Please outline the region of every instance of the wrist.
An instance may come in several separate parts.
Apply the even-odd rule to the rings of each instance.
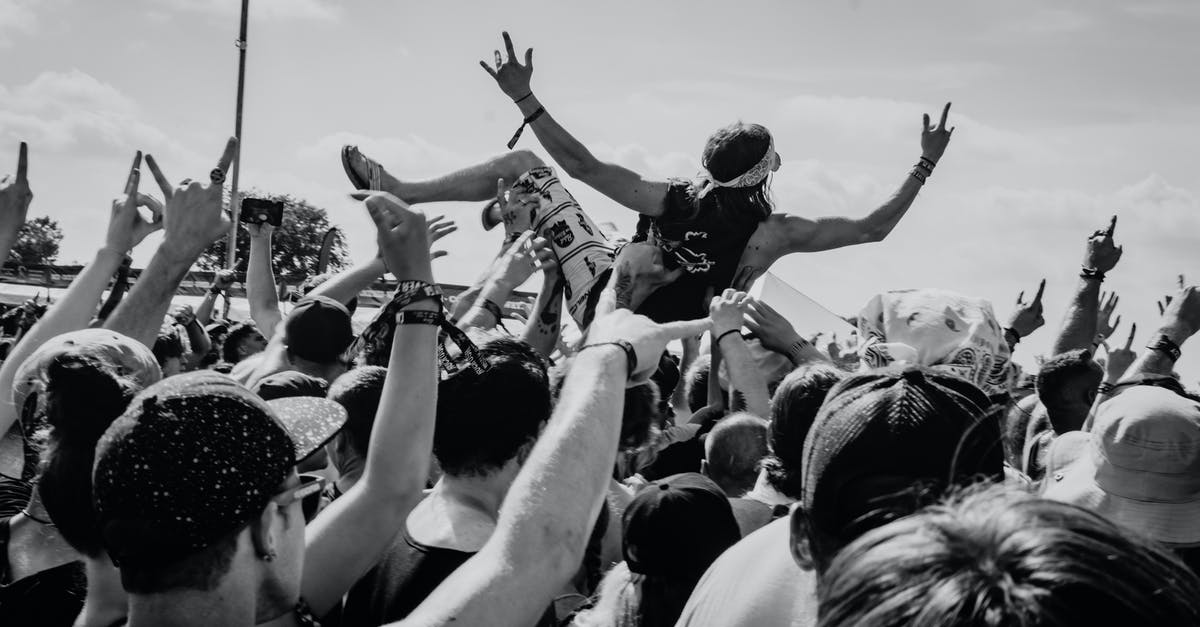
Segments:
[[[96,261],[110,261],[114,260],[118,263],[124,259],[126,251],[109,245],[107,245],[97,250],[96,255]]]
[[[1178,321],[1172,321],[1159,328],[1155,337],[1162,335],[1178,346],[1182,346],[1186,340],[1196,332]]]
[[[523,115],[523,117],[527,117],[542,106],[537,97],[531,90],[526,97],[518,101],[514,98],[514,103],[516,104]]]

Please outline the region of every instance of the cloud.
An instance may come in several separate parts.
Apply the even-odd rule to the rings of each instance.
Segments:
[[[12,44],[9,35],[14,32],[28,35],[34,33],[39,22],[33,8],[36,0],[0,0],[0,46],[6,47]]]
[[[257,19],[287,19],[321,21],[337,21],[342,15],[343,9],[329,0],[252,0],[250,4],[250,17]],[[166,0],[165,4],[178,10],[224,17],[240,16],[240,0]]]
[[[426,177],[442,175],[471,163],[478,162],[482,157],[472,157],[460,154],[433,143],[417,135],[410,135],[406,137],[372,137],[344,131],[327,135],[299,149],[297,155],[302,161],[321,164],[340,163],[340,151],[343,145],[356,145],[367,156],[381,163],[389,171],[401,177]]]

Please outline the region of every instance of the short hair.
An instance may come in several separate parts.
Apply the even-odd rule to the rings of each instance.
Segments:
[[[45,409],[46,421],[49,426],[47,446],[43,452],[38,489],[44,507],[65,540],[80,553],[92,557],[102,554],[103,548],[99,524],[92,497],[92,473],[97,442],[111,423],[123,413],[138,388],[134,381],[119,377],[114,369],[95,358],[66,352],[54,358],[46,367]]]
[[[284,371],[261,378],[254,386],[252,391],[264,400],[270,401],[283,398],[304,397],[326,398],[329,387],[328,383],[323,379],[295,371]]]
[[[841,551],[818,584],[819,624],[823,627],[889,627],[913,624],[979,626],[1035,625],[1045,627],[1092,624],[1178,626],[1200,624],[1200,580],[1167,550],[1112,523],[1090,511],[997,487],[953,497],[947,502],[869,532]]]
[[[1082,419],[1075,424],[1063,412],[1071,409],[1086,392],[1096,390],[1103,377],[1103,372],[1093,359],[1091,351],[1084,349],[1076,349],[1052,356],[1041,364],[1036,379],[1037,396],[1050,415],[1052,424],[1058,433],[1080,429]],[[1085,417],[1075,416],[1080,419]]]
[[[444,472],[454,476],[481,476],[497,470],[516,457],[523,447],[535,441],[550,413],[550,392],[545,363],[539,354],[526,342],[506,337],[487,340],[479,348],[480,355],[489,367],[483,373],[463,372],[439,383],[433,453]]]
[[[241,343],[258,330],[255,324],[251,321],[245,321],[233,324],[230,328],[222,345],[222,359],[226,362],[232,364],[236,364],[242,359],[238,353]]]
[[[180,329],[173,325],[164,325],[157,337],[152,348],[152,352],[160,365],[165,364],[166,360],[172,358],[182,358],[186,352],[184,341],[181,336]]]
[[[661,432],[662,423],[665,419],[662,409],[662,397],[657,383],[651,380],[644,383],[629,387],[624,390],[624,395],[620,433],[618,446],[621,451],[632,451],[645,446],[654,440]],[[551,383],[553,399],[556,404],[574,360],[567,360],[555,366],[551,372]]]
[[[701,164],[718,181],[727,182],[737,178],[751,169],[765,156],[772,141],[771,135],[765,126],[738,121],[714,132],[707,140],[701,155]],[[770,175],[754,186],[743,188],[713,187],[704,197],[696,200],[697,209],[701,213],[716,212],[723,216],[748,215],[763,221],[773,212],[773,205],[769,193]]]
[[[690,411],[694,413],[708,405],[708,388],[711,365],[711,354],[704,354],[696,357],[688,368],[684,382],[687,401]],[[728,394],[722,390],[722,396],[728,406]]]
[[[833,366],[822,364],[813,364],[797,368],[781,382],[772,399],[769,434],[770,454],[761,462],[771,486],[788,497],[798,499],[802,498],[802,460],[805,439],[827,394],[847,373]]]
[[[217,587],[230,568],[238,547],[238,537],[245,527],[243,527],[199,551],[167,564],[144,565],[122,564],[120,570],[122,585],[126,591],[132,594],[156,594],[177,590],[188,590],[211,591]]]
[[[366,456],[373,426],[388,369],[377,366],[362,366],[345,373],[336,379],[329,389],[328,398],[342,405],[347,411],[348,417],[344,427],[338,437],[343,439],[355,453],[362,457]]]
[[[752,488],[756,480],[760,462],[768,452],[767,440],[768,422],[764,419],[748,413],[737,413],[720,420],[708,434],[704,444],[707,475],[724,490],[739,488],[746,492]]]

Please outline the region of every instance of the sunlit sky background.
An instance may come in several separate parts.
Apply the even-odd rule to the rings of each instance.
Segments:
[[[691,176],[706,135],[737,118],[763,123],[773,131],[785,165],[774,180],[779,210],[807,216],[865,214],[895,189],[919,154],[920,114],[953,100],[954,142],[908,216],[884,243],[787,258],[775,267],[783,278],[838,313],[854,314],[871,294],[887,289],[937,286],[991,299],[1003,319],[1020,289],[1031,293],[1045,276],[1048,326],[1019,346],[1019,362],[1047,348],[1073,287],[1087,235],[1116,211],[1125,257],[1105,285],[1121,293],[1122,332],[1136,319],[1141,346],[1157,323],[1156,299],[1173,290],[1179,272],[1200,281],[1200,75],[1200,2],[956,2],[712,2],[385,2],[313,0],[252,0],[242,175],[243,187],[295,194],[325,208],[345,232],[357,260],[374,254],[373,231],[365,212],[344,196],[350,189],[337,158],[340,145],[355,142],[401,177],[433,176],[501,151],[521,116],[476,63],[491,56],[506,28],[520,48],[535,47],[535,90],[560,121],[598,154],[654,176]],[[49,214],[65,227],[61,261],[86,260],[101,243],[110,199],[119,191],[133,150],[154,152],[170,178],[204,177],[234,126],[238,0],[0,0],[0,151],[0,171],[12,171],[18,140],[31,142],[32,216]],[[479,227],[474,205],[431,207],[459,218],[460,232],[443,242],[452,254],[435,267],[440,281],[471,281],[499,242]],[[577,183],[570,187],[597,218],[630,230],[635,216]],[[1199,344],[1186,347],[1182,370],[1191,385],[1200,380]],[[157,240],[150,240],[135,258],[144,264]],[[541,150],[530,133],[521,146]]]

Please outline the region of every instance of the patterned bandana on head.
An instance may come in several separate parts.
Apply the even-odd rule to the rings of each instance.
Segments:
[[[746,188],[758,185],[771,173],[776,153],[773,136],[769,140],[769,145],[766,152],[760,161],[744,173],[732,180],[725,182],[718,181],[707,169],[702,168],[698,176],[697,197],[702,198],[713,189],[717,187],[728,188]]]

